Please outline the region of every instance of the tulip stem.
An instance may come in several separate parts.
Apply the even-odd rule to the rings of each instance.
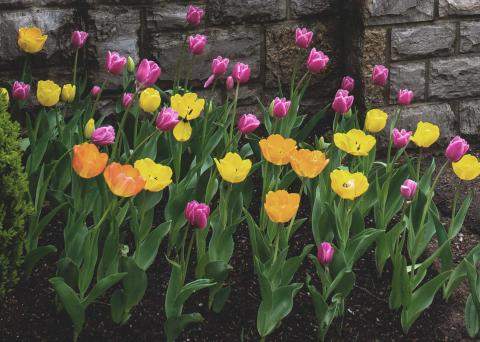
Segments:
[[[237,113],[237,106],[239,91],[240,82],[237,81],[237,82],[234,101],[232,118],[230,123],[230,127],[229,142],[227,146],[226,153],[228,149],[228,148],[232,147],[233,137],[234,126],[235,120]]]
[[[77,68],[78,59],[79,49],[76,49],[74,62],[73,75],[73,84],[76,85]]]
[[[294,215],[290,221],[290,223],[288,227],[287,234],[287,244],[289,240],[291,236],[290,236],[292,228],[298,212],[298,209],[297,211]],[[300,198],[301,198],[304,188],[305,184],[303,180],[302,179],[301,186],[299,192]]]
[[[295,92],[293,93],[297,94],[300,89],[300,88],[302,84],[305,80],[309,74],[309,73],[308,69],[307,71],[302,77],[298,83],[295,89]]]
[[[115,160],[117,150],[122,138],[123,134],[123,129],[125,125],[126,119],[133,104],[134,103],[138,93],[137,90],[134,94],[133,100],[131,102],[126,108],[119,127],[118,132],[118,139],[115,141],[112,152],[112,159]]]
[[[160,132],[159,130],[155,129],[153,132],[146,137],[136,146],[134,150],[130,156],[127,160],[127,164],[129,163],[141,147],[156,134]]]
[[[181,143],[177,145],[177,156],[175,160],[175,174],[176,182],[178,183],[179,180],[181,175],[181,165],[182,161],[183,145],[182,143]]]

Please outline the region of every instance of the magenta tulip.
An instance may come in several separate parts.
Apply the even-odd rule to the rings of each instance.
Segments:
[[[87,32],[81,31],[73,31],[71,35],[71,42],[73,46],[77,49],[79,49],[83,47],[89,35]]]
[[[125,65],[127,61],[126,57],[120,56],[120,54],[116,52],[114,52],[108,51],[107,54],[105,67],[108,72],[114,75],[118,75],[122,73]]]
[[[349,92],[352,92],[354,88],[355,84],[355,83],[354,79],[349,76],[345,76],[342,80],[341,87],[341,89],[346,90]]]
[[[408,145],[410,138],[413,133],[412,131],[406,131],[405,129],[399,130],[395,127],[392,132],[393,142],[394,146],[399,149],[404,147]]]
[[[243,114],[239,119],[237,125],[239,131],[243,134],[247,134],[252,132],[256,130],[260,124],[260,122],[257,117],[253,114]]]
[[[115,131],[113,127],[109,125],[107,126],[100,127],[94,130],[91,137],[91,140],[94,144],[102,146],[113,144],[115,140]]]
[[[194,26],[198,26],[200,23],[205,13],[203,9],[192,5],[190,5],[187,11],[186,20],[190,25]]]
[[[17,100],[25,100],[29,97],[30,91],[30,85],[26,83],[15,81],[12,87],[12,97]]]
[[[156,126],[158,130],[163,131],[168,131],[173,130],[173,128],[179,123],[178,114],[175,110],[169,107],[167,108],[163,108],[159,113],[156,119]]]
[[[226,80],[226,86],[227,90],[229,90],[233,89],[234,85],[234,80],[232,76],[228,76]]]
[[[249,65],[242,63],[236,63],[233,69],[232,74],[233,78],[240,84],[243,84],[248,82],[250,78],[251,71]]]
[[[323,51],[318,51],[314,48],[312,48],[312,49],[307,60],[307,67],[310,72],[315,74],[324,71],[329,61],[329,57],[322,52]]]
[[[381,86],[385,86],[389,75],[389,69],[382,65],[375,65],[372,72],[372,82],[376,85]]]
[[[286,98],[281,98],[276,97],[273,102],[273,106],[272,113],[275,117],[280,118],[281,118],[285,117],[288,113],[291,103],[291,101],[287,101]]]
[[[397,100],[398,104],[406,106],[406,105],[410,105],[411,101],[412,102],[414,95],[415,94],[411,91],[407,89],[400,89],[398,92],[397,96]]]
[[[445,152],[445,156],[452,162],[458,162],[468,151],[470,147],[466,140],[465,140],[458,136],[457,136],[452,139],[447,148]]]
[[[196,35],[188,37],[189,49],[190,52],[195,55],[201,55],[204,51],[207,41],[207,37],[203,35],[197,34]]]
[[[137,82],[143,87],[147,87],[152,85],[156,83],[161,74],[161,69],[158,64],[153,61],[147,60],[148,59],[143,59],[137,68],[136,77]]]
[[[328,242],[322,242],[317,248],[317,258],[321,265],[325,266],[329,264],[332,261],[333,257],[335,251],[333,246]]]
[[[307,49],[310,45],[312,41],[313,37],[313,32],[308,30],[305,28],[297,28],[295,32],[295,42],[297,46],[303,49]]]
[[[133,100],[134,96],[134,94],[130,93],[124,93],[122,97],[122,106],[125,108],[129,107],[131,104]]]
[[[354,98],[355,97],[348,94],[350,93],[346,90],[341,89],[339,90],[338,90],[335,96],[334,100],[332,104],[332,107],[335,112],[335,113],[342,114],[346,114],[351,108],[353,104]]]
[[[210,87],[213,83],[215,79],[215,75],[212,74],[212,76],[211,74],[204,84],[204,88],[206,89]]]
[[[211,69],[213,75],[218,76],[225,74],[227,70],[229,64],[229,60],[230,59],[219,56],[212,60]]]
[[[195,226],[199,228],[199,229],[203,229],[207,227],[208,220],[210,213],[210,207],[206,204],[195,201],[189,201],[186,206],[184,213],[186,219],[191,226]]]
[[[95,85],[91,88],[90,93],[93,97],[97,97],[101,92],[102,89],[97,85]]]
[[[403,198],[408,201],[412,200],[416,193],[417,189],[417,183],[410,179],[408,179],[404,181],[404,182],[400,187],[400,193]]]

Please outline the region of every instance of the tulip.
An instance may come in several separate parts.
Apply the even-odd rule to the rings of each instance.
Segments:
[[[87,32],[81,31],[73,31],[71,35],[71,42],[73,46],[77,49],[79,49],[83,47],[89,35]]]
[[[188,37],[189,49],[190,52],[195,55],[201,55],[204,51],[207,41],[207,37],[203,35],[197,34],[196,35]]]
[[[354,79],[349,76],[345,76],[342,80],[341,87],[341,89],[345,90],[349,92],[352,92],[354,88],[355,84],[355,83]]]
[[[124,108],[128,108],[132,103],[134,98],[134,94],[132,93],[124,93],[122,97],[122,105]]]
[[[324,266],[328,265],[332,260],[335,251],[332,245],[328,242],[322,242],[317,248],[317,258],[320,264]]]
[[[272,134],[268,138],[259,140],[259,145],[263,156],[267,161],[275,165],[287,165],[290,161],[290,156],[297,148],[295,140],[289,138],[285,138],[278,134]]]
[[[314,48],[312,48],[308,57],[307,62],[307,67],[310,72],[315,74],[318,73],[322,72],[326,67],[329,61],[329,57],[325,55],[322,51],[318,51]]]
[[[71,84],[67,84],[62,87],[61,96],[61,98],[63,102],[67,102],[69,103],[74,101],[76,93],[76,86]]]
[[[388,117],[387,113],[381,110],[377,109],[372,109],[367,112],[365,120],[365,130],[372,133],[377,133],[384,129],[386,125]]]
[[[460,179],[468,181],[472,180],[480,176],[480,161],[474,156],[469,154],[465,154],[458,162],[452,162],[452,167],[455,173]]]
[[[199,96],[195,93],[187,93],[183,95],[177,94],[171,97],[170,101],[172,109],[176,111],[179,117],[183,119],[175,126],[173,130],[173,134],[176,140],[182,142],[187,141],[190,139],[192,132],[192,128],[189,121],[193,120],[199,117],[204,108],[205,104],[205,100],[197,97]]]
[[[156,126],[158,130],[163,131],[168,131],[173,130],[175,126],[179,123],[178,114],[176,111],[169,107],[167,108],[163,108],[159,113],[156,119]]]
[[[191,226],[195,226],[202,230],[206,228],[208,223],[208,219],[210,214],[210,208],[207,204],[198,202],[194,200],[187,203],[184,212],[185,217],[188,222]]]
[[[345,90],[339,89],[341,90],[338,90],[335,96],[334,100],[332,104],[332,108],[336,113],[341,114],[346,114],[351,108],[353,104],[354,98],[354,96],[349,95],[349,92]]]
[[[406,106],[406,105],[410,105],[414,96],[414,93],[411,91],[407,89],[400,89],[398,92],[397,96],[397,100],[398,104]]]
[[[139,102],[140,106],[145,112],[149,112],[152,113],[156,111],[160,105],[161,103],[161,98],[159,93],[156,89],[152,88],[147,88],[141,92]]]
[[[213,83],[215,79],[215,75],[211,74],[213,75],[210,75],[206,82],[204,84],[204,89],[206,89],[210,87]]]
[[[291,101],[287,101],[286,98],[279,99],[281,98],[276,97],[273,102],[272,110],[271,114],[278,118],[282,118],[286,116],[288,113],[291,103]]]
[[[203,9],[197,7],[192,5],[190,5],[187,11],[186,20],[190,25],[194,26],[198,26],[200,23],[205,13]]]
[[[405,129],[399,130],[395,127],[392,132],[394,146],[399,149],[404,147],[408,145],[410,138],[413,133],[412,131],[406,131]]]
[[[346,133],[334,133],[334,142],[337,148],[350,154],[356,156],[367,156],[371,150],[376,144],[376,140],[374,136],[365,134],[362,130],[355,129],[351,129]]]
[[[135,71],[135,67],[136,67],[135,63],[132,57],[130,56],[128,56],[127,59],[127,68],[128,72],[133,73]]]
[[[73,146],[73,153],[72,166],[74,170],[80,177],[88,179],[93,178],[97,176],[103,172],[107,163],[108,159],[108,155],[105,153],[100,153],[97,147],[93,144],[85,142],[85,143],[78,145]]]
[[[416,193],[417,189],[417,183],[414,181],[410,179],[406,179],[402,185],[400,187],[400,193],[403,198],[408,201],[411,201],[414,197]]]
[[[285,223],[291,220],[296,214],[298,210],[300,202],[300,194],[296,193],[289,193],[284,190],[278,190],[274,192],[270,191],[267,193],[265,201],[264,206],[265,211],[270,220],[275,223]]]
[[[42,50],[45,43],[48,37],[47,35],[43,35],[41,29],[35,27],[31,27],[27,28],[23,27],[19,29],[18,38],[18,47],[25,52],[33,54],[38,52]]]
[[[290,156],[290,164],[295,173],[300,177],[310,178],[311,179],[317,177],[325,168],[328,165],[329,161],[324,153],[320,151],[312,151],[305,149],[301,149],[297,150],[294,150]]]
[[[95,129],[95,122],[93,118],[92,118],[88,120],[84,128],[84,136],[86,139],[90,139]]]
[[[252,132],[259,127],[260,123],[260,122],[257,117],[253,114],[243,114],[239,119],[237,125],[239,131],[243,134],[247,134]]]
[[[161,74],[161,70],[159,66],[154,61],[146,60],[148,59],[143,59],[138,67],[136,74],[136,79],[139,84],[143,87],[147,87],[152,85],[156,83]]]
[[[104,173],[103,173],[105,181],[114,195],[122,197],[130,197],[134,196],[144,189],[146,182],[141,175],[139,170],[138,170],[131,165],[122,165],[116,162],[113,162],[105,168]]]
[[[94,144],[102,146],[113,144],[115,140],[115,131],[113,127],[109,125],[101,127],[100,127],[94,130],[91,136],[91,140]]]
[[[372,80],[373,84],[380,86],[385,86],[389,75],[389,69],[382,65],[375,65],[372,72]]]
[[[12,88],[12,97],[17,100],[25,100],[29,97],[30,89],[30,85],[26,83],[15,81]]]
[[[228,68],[229,63],[229,59],[219,56],[212,60],[211,69],[213,75],[218,76],[225,74]]]
[[[417,128],[411,139],[417,146],[427,148],[437,141],[440,136],[440,131],[439,127],[431,123],[427,122],[421,122],[421,121],[417,124]]]
[[[233,89],[234,85],[234,80],[232,76],[228,76],[226,80],[226,86],[227,90],[229,90]]]
[[[297,46],[303,49],[307,49],[310,45],[312,41],[313,37],[313,32],[308,30],[305,28],[297,28],[295,32],[295,42]]]
[[[469,149],[469,145],[466,140],[465,140],[458,136],[457,136],[452,139],[447,148],[445,152],[445,156],[452,162],[457,162],[467,153]]]
[[[97,97],[100,94],[102,89],[97,85],[96,85],[92,87],[90,93],[93,97]]]
[[[241,63],[236,63],[233,69],[232,74],[233,77],[239,84],[243,84],[249,81],[251,72],[250,68],[247,64]]]
[[[52,81],[48,80],[46,81],[38,81],[37,88],[37,100],[42,106],[49,107],[56,105],[59,101],[62,88]]]
[[[164,189],[172,183],[172,177],[173,173],[171,168],[162,164],[158,164],[149,158],[146,158],[135,161],[134,166],[140,173],[141,177],[145,180],[145,184],[144,189],[153,192],[158,192]]]
[[[335,169],[330,173],[331,185],[333,191],[342,198],[349,200],[353,200],[358,197],[365,193],[368,189],[369,185],[367,178],[361,172],[351,173],[346,170]]]
[[[252,166],[251,160],[247,159],[243,160],[240,155],[236,153],[228,152],[224,158],[219,160],[214,157],[214,161],[221,177],[225,181],[233,184],[243,182],[249,173]]]
[[[125,65],[127,61],[125,57],[121,56],[120,55],[119,53],[115,52],[108,51],[107,54],[105,67],[108,72],[114,75],[118,75],[122,73]]]

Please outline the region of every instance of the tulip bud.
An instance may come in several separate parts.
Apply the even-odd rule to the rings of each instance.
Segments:
[[[192,5],[190,5],[187,11],[186,20],[190,25],[194,26],[198,26],[200,23],[205,13],[203,9],[197,7]]]
[[[329,61],[329,57],[325,55],[322,51],[318,51],[314,48],[312,48],[312,49],[307,60],[307,66],[308,70],[312,73],[319,73],[323,71],[326,67]]]
[[[382,65],[375,65],[372,72],[372,80],[373,84],[380,86],[385,86],[388,78],[389,73],[389,69]]]
[[[252,132],[256,129],[257,129],[260,124],[260,122],[254,114],[243,114],[239,119],[237,125],[237,126],[239,130],[242,134],[247,134]]]
[[[191,226],[195,226],[199,228],[199,229],[203,229],[207,227],[209,215],[210,215],[210,207],[206,204],[195,201],[187,202],[184,213],[187,220]]]
[[[297,46],[303,49],[307,49],[310,45],[312,41],[313,36],[313,32],[308,30],[305,28],[297,28],[295,34],[295,42]]]
[[[317,146],[317,149],[323,151],[327,150],[327,149],[330,145],[330,144],[325,142],[325,140],[323,136],[322,135],[319,139]]]
[[[349,92],[352,92],[354,88],[355,83],[354,79],[349,76],[345,76],[342,80],[341,87],[341,89],[346,90]]]
[[[62,87],[61,96],[61,98],[63,102],[69,102],[69,103],[74,101],[76,93],[76,86],[71,84],[67,84]]]
[[[30,85],[22,82],[16,81],[15,81],[12,88],[12,97],[17,100],[25,100],[29,97],[30,89]]]
[[[236,63],[233,69],[232,74],[233,78],[240,84],[243,84],[248,82],[250,78],[251,71],[249,65],[242,63]]]
[[[107,126],[100,127],[94,130],[91,136],[91,140],[94,144],[102,146],[113,144],[115,140],[115,131],[113,127],[109,125]]]
[[[458,162],[468,151],[470,147],[466,140],[465,140],[458,136],[457,136],[452,139],[447,148],[445,152],[445,156],[452,162]]]
[[[225,74],[228,68],[229,63],[229,59],[227,58],[223,58],[220,56],[216,57],[218,58],[213,59],[211,66],[211,70],[212,72],[215,76],[219,76]]]
[[[95,122],[93,118],[92,118],[87,121],[87,122],[84,129],[84,136],[86,139],[90,139],[95,129]]]
[[[207,37],[203,35],[197,34],[198,35],[190,36],[188,37],[189,49],[190,52],[195,55],[201,55],[204,51],[207,41]]]
[[[127,68],[128,72],[133,73],[135,70],[136,65],[132,57],[130,56],[128,56],[127,59]]]
[[[122,97],[122,106],[125,108],[129,107],[131,104],[133,100],[134,96],[134,94],[130,93],[124,93]]]
[[[336,92],[335,98],[332,104],[332,107],[335,112],[341,114],[346,114],[351,108],[354,100],[354,96],[350,96],[348,91],[340,89]]]
[[[158,130],[163,131],[169,131],[173,129],[178,123],[179,121],[177,112],[171,108],[163,108],[159,113],[156,119],[156,126]]]
[[[404,197],[405,200],[410,201],[412,200],[416,193],[417,189],[417,183],[410,179],[408,179],[404,181],[403,185],[400,186],[400,193],[402,197]]]
[[[129,246],[127,245],[122,245],[120,249],[120,253],[122,256],[123,257],[127,257],[129,253]]]
[[[127,59],[119,54],[120,53],[108,51],[107,54],[105,67],[108,72],[114,75],[118,75],[122,73],[125,65],[127,63]]]
[[[96,85],[92,87],[90,93],[93,97],[97,97],[101,92],[101,88],[97,85]]]
[[[234,85],[234,80],[232,76],[228,76],[226,80],[226,86],[227,90],[229,90],[233,89]]]
[[[397,100],[398,104],[403,105],[410,105],[411,102],[414,96],[414,93],[411,91],[407,89],[400,89],[398,92],[397,96]]]
[[[329,264],[332,261],[333,257],[335,251],[332,245],[328,242],[322,242],[317,248],[317,258],[321,265],[325,266]]]
[[[8,90],[5,88],[0,87],[0,105],[4,105],[6,110],[8,108],[10,100]],[[3,107],[1,107],[3,111]],[[4,101],[4,103],[1,102]]]
[[[393,142],[394,146],[399,149],[404,147],[408,145],[410,138],[413,133],[412,131],[406,131],[405,129],[399,130],[395,127],[392,132]]]
[[[215,79],[215,75],[211,74],[213,75],[210,75],[206,82],[204,84],[204,88],[206,89],[210,87],[213,83]]]
[[[291,103],[291,101],[287,101],[285,97],[281,99],[277,97],[276,97],[273,102],[273,107],[271,113],[274,116],[278,118],[282,118],[286,116],[288,113]]]
[[[71,42],[73,46],[77,49],[79,49],[83,47],[87,39],[89,34],[87,32],[81,31],[73,31],[71,35]]]
[[[159,66],[154,61],[146,60],[148,59],[143,59],[138,67],[136,74],[136,81],[140,84],[142,88],[150,86],[156,83],[161,74],[161,70]]]

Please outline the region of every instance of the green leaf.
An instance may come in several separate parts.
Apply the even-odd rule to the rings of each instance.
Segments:
[[[186,301],[191,295],[200,290],[215,285],[216,283],[211,281],[210,279],[198,279],[196,280],[191,282],[183,286],[183,287],[178,293],[178,294],[175,299],[175,303],[177,307],[182,307]]]
[[[82,266],[79,273],[79,282],[78,286],[80,293],[80,295],[82,298],[89,287],[94,274],[95,268],[97,262],[98,254],[98,242],[100,227],[97,227],[89,230],[85,239],[83,257],[83,261]]]
[[[110,288],[124,278],[128,273],[116,273],[108,276],[104,278],[99,281],[90,292],[83,302],[84,305],[87,306],[101,296]]]
[[[470,294],[467,299],[465,307],[464,317],[465,323],[466,328],[470,337],[473,338],[478,334],[480,326],[479,323],[479,318],[478,314],[477,309],[474,304],[472,294]]]
[[[199,323],[203,322],[203,318],[200,313],[192,313],[190,314],[184,314],[178,317],[172,317],[167,319],[164,329],[167,336],[167,342],[174,342],[184,329],[189,325],[193,323]]]
[[[368,248],[384,231],[377,229],[369,228],[358,234],[351,239],[347,242],[347,246],[345,252],[345,257],[350,269],[352,268],[354,264],[365,252]]]
[[[461,207],[455,215],[452,221],[448,230],[448,237],[451,238],[455,237],[458,234],[462,227],[467,213],[472,201],[472,197],[471,192],[465,199]]]
[[[143,297],[147,287],[147,275],[143,270],[138,267],[132,258],[125,258],[125,261],[123,269],[127,274],[127,275],[123,277],[123,284],[125,300],[125,308],[127,312],[134,306],[140,302]]]
[[[23,267],[24,266],[26,274],[30,275],[33,269],[38,262],[43,258],[49,254],[54,253],[58,250],[57,249],[56,247],[52,245],[48,245],[44,246],[38,247],[33,250],[30,251],[25,258]]]
[[[133,257],[136,263],[142,270],[146,271],[154,261],[156,256],[158,252],[158,249],[162,240],[170,230],[171,226],[171,221],[168,221],[161,224],[155,229],[151,231],[148,235],[140,244]]]

